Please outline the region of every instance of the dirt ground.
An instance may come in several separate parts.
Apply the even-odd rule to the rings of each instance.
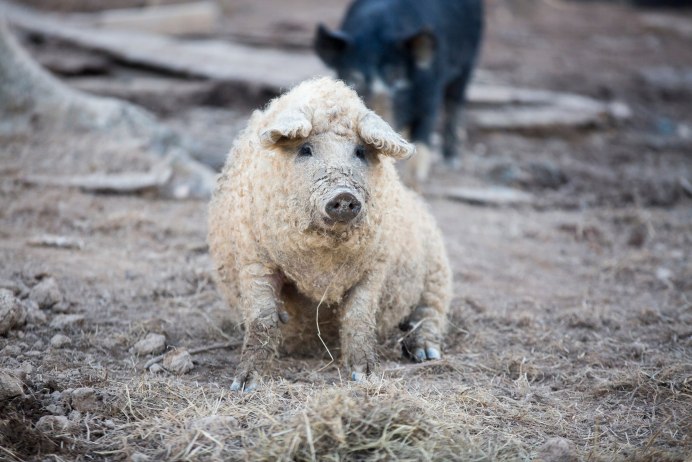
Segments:
[[[533,205],[486,207],[430,197],[429,204],[443,231],[455,275],[451,325],[442,360],[417,365],[400,358],[395,340],[381,348],[384,373],[365,383],[350,383],[322,351],[314,358],[283,358],[276,361],[262,389],[249,394],[230,393],[229,387],[240,352],[241,332],[228,321],[227,310],[213,283],[206,243],[206,202],[194,200],[172,201],[149,196],[91,194],[75,189],[29,185],[20,179],[30,174],[131,170],[146,167],[136,144],[108,138],[108,134],[34,134],[0,137],[0,283],[24,300],[37,299],[52,277],[59,292],[49,296],[56,304],[34,311],[25,326],[0,337],[0,367],[22,379],[23,395],[0,402],[0,460],[561,460],[692,460],[692,199],[692,86],[672,86],[644,77],[647,69],[692,69],[692,40],[678,32],[644,27],[641,11],[615,4],[528,0],[517,2],[489,1],[480,76],[506,84],[571,92],[629,104],[633,114],[631,121],[603,129],[561,133],[469,132],[462,171],[448,171],[436,164],[430,182],[440,186],[512,186],[535,195]],[[170,94],[162,119],[210,149],[224,153],[251,110],[245,105],[214,107]],[[283,1],[239,2],[232,21],[270,29],[290,16],[291,47],[322,17],[339,18],[345,1],[315,8],[303,0],[285,16]],[[164,334],[167,350],[192,350],[224,343],[228,346],[194,354],[194,368],[182,375],[144,369],[151,355],[136,355],[135,344],[151,333]],[[76,248],[55,248],[31,243],[45,233],[79,240]],[[116,80],[151,73],[118,65],[92,78]],[[33,43],[30,49],[40,58],[42,45]],[[673,13],[692,21],[692,11]]]

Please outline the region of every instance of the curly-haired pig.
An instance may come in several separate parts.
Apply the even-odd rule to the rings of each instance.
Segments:
[[[253,114],[246,129],[237,137],[209,206],[209,249],[217,270],[216,280],[238,321],[244,325],[245,335],[242,354],[231,389],[253,389],[269,361],[279,353],[315,355],[338,352],[351,377],[356,380],[375,371],[378,365],[376,346],[399,328],[407,331],[402,342],[404,353],[417,361],[440,358],[451,294],[451,274],[440,231],[423,201],[399,181],[393,162],[411,156],[415,149],[378,116],[366,108],[355,92],[340,81],[322,77],[301,84]]]

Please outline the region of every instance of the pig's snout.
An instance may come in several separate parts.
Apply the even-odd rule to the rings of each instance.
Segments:
[[[340,192],[330,200],[327,203],[325,209],[326,215],[335,222],[346,223],[350,222],[358,216],[362,208],[361,201],[356,196],[349,192]]]

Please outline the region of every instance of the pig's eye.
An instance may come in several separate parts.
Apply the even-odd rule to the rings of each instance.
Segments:
[[[366,160],[366,150],[364,146],[360,145],[355,148],[355,149],[354,153],[357,158],[364,161]]]
[[[298,152],[298,156],[303,157],[309,157],[313,155],[313,151],[312,147],[309,143],[305,143],[307,144],[304,144],[300,147]]]

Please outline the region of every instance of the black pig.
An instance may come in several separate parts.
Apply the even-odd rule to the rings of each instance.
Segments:
[[[339,30],[334,32],[321,24],[317,28],[315,47],[317,54],[328,66],[335,70],[340,78],[355,88],[368,104],[399,130],[407,130],[411,140],[417,144],[419,163],[413,167],[416,181],[424,180],[427,175],[429,166],[429,149],[440,106],[444,105],[443,157],[450,165],[459,165],[459,144],[458,129],[467,86],[477,57],[483,26],[483,0],[356,0],[350,7]]]

